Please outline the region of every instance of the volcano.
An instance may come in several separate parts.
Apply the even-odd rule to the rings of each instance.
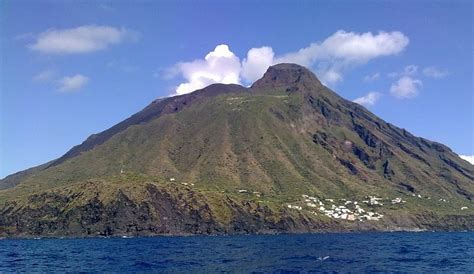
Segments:
[[[0,236],[24,236],[39,235],[54,236],[222,234],[384,230],[474,230],[474,168],[445,145],[416,136],[379,118],[360,105],[344,99],[323,85],[311,71],[296,64],[279,64],[269,67],[263,77],[250,86],[215,84],[188,94],[156,100],[139,112],[103,132],[91,136],[59,158],[39,166],[11,175],[0,181]]]

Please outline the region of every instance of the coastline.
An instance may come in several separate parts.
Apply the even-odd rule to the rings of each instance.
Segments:
[[[268,232],[246,233],[234,233],[228,234],[224,233],[220,234],[197,234],[185,233],[163,234],[117,234],[105,236],[103,235],[24,235],[6,236],[0,237],[0,240],[34,240],[57,239],[118,239],[141,238],[170,237],[221,237],[244,236],[267,236],[290,235],[311,235],[334,234],[359,234],[382,233],[465,233],[474,232],[474,229],[468,230],[434,230],[415,228],[399,228],[401,229],[377,230],[373,229],[369,230],[331,230],[307,232]]]

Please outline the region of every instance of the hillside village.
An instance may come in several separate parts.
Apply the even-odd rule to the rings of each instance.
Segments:
[[[396,197],[392,199],[379,197],[370,195],[366,196],[362,201],[351,200],[343,198],[339,199],[330,198],[322,199],[305,194],[302,194],[300,201],[284,204],[284,206],[290,209],[301,211],[306,210],[315,215],[321,214],[330,218],[351,221],[357,221],[361,222],[368,221],[378,221],[385,216],[376,210],[378,209],[382,209],[384,205],[402,205],[408,202],[400,197]],[[260,198],[263,194],[257,191],[252,191],[245,189],[238,189],[237,192],[241,194],[253,195]],[[420,194],[406,194],[415,198],[431,200],[431,196],[424,197]],[[447,199],[441,198],[437,201],[443,203],[447,203]],[[185,186],[194,186],[194,183],[180,183]],[[466,210],[469,208],[465,206],[460,208],[460,212]],[[176,182],[176,178],[169,178],[169,182]]]
[[[350,221],[378,221],[385,216],[384,215],[376,211],[384,206],[384,201],[391,205],[404,205],[407,201],[399,197],[392,199],[385,199],[374,196],[366,196],[366,199],[361,201],[354,201],[342,198],[340,199],[324,199],[324,201],[306,194],[302,195],[302,200],[297,203],[299,205],[291,204],[287,204],[286,206],[291,209],[300,210],[307,209],[314,215],[322,214],[333,219],[338,219]],[[424,197],[419,194],[412,194],[413,197],[430,200],[432,197]],[[446,203],[448,200],[440,198],[438,202]],[[461,211],[469,209],[465,206],[460,208]]]
[[[362,222],[367,220],[370,221],[377,221],[381,219],[383,215],[375,211],[376,207],[384,206],[380,201],[383,199],[373,196],[368,196],[367,199],[361,202],[344,199],[324,199],[324,202],[318,198],[303,194],[302,199],[305,207],[310,209],[310,212],[316,215],[319,213],[331,218],[352,221],[358,221]],[[398,204],[407,202],[400,198],[396,198],[390,201],[393,204]],[[287,207],[293,209],[302,210],[303,206],[288,204]],[[365,209],[362,206],[364,203]]]

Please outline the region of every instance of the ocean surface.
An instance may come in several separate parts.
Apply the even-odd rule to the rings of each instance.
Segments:
[[[426,272],[436,271],[449,272],[455,271],[474,272],[474,232],[456,233],[363,233],[284,235],[203,236],[173,237],[106,238],[44,239],[18,240],[8,239],[0,240],[0,272],[21,271],[29,272],[60,271],[111,271],[115,272],[136,271],[173,272],[315,272],[323,271],[358,272],[398,271],[405,272],[421,271]]]

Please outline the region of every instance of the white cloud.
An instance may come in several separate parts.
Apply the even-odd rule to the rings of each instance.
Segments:
[[[297,52],[287,54],[279,59],[291,62],[295,62],[304,65],[312,65],[317,59],[339,59],[343,61],[347,61],[359,63],[364,63],[377,57],[396,54],[402,51],[409,43],[409,39],[402,33],[397,31],[388,33],[386,32],[380,32],[375,35],[370,32],[360,34],[352,32],[347,32],[339,30],[321,43],[312,43],[309,47],[301,49]]]
[[[39,34],[34,44],[29,45],[30,49],[44,53],[53,54],[70,54],[91,52],[105,49],[110,45],[119,43],[129,38],[133,39],[137,39],[138,35],[136,32],[122,28],[121,29],[105,26],[86,25],[75,28],[58,30],[52,29],[46,31]]]
[[[363,80],[365,81],[363,82],[372,82],[380,78],[380,73],[378,72],[375,73],[370,75],[366,75]]]
[[[327,69],[329,70],[321,71],[319,74],[320,80],[326,85],[333,85],[343,80],[342,74],[335,69]]]
[[[239,83],[241,78],[248,84],[261,77],[270,65],[287,62],[301,65],[314,69],[322,82],[326,84],[332,85],[343,80],[343,73],[354,66],[363,64],[375,58],[397,54],[404,50],[409,43],[409,39],[402,33],[397,31],[391,32],[381,32],[374,34],[370,32],[362,33],[347,32],[340,30],[321,42],[312,43],[308,46],[297,51],[284,54],[276,57],[272,47],[251,48],[241,64],[238,57],[230,51],[228,45],[220,45],[212,52],[207,55],[204,60],[197,60],[190,62],[179,63],[165,71],[165,77],[180,75],[187,81],[178,86],[176,93],[181,94],[190,92],[215,82],[228,83]]]
[[[427,67],[423,69],[423,73],[426,77],[437,78],[442,78],[446,77],[449,73],[447,71],[441,70],[435,67]]]
[[[89,82],[89,78],[80,74],[77,74],[73,76],[66,76],[62,78],[58,81],[59,87],[59,91],[64,92],[74,91],[80,89]]]
[[[419,89],[422,85],[422,81],[417,79],[414,79],[409,76],[402,76],[397,82],[392,84],[390,89],[390,93],[394,96],[398,98],[410,98],[414,97],[418,95]]]
[[[273,65],[274,61],[274,53],[272,47],[263,47],[259,48],[253,48],[248,51],[247,56],[242,62],[242,70],[241,74],[243,79],[250,83],[260,78],[265,72],[269,66]]]
[[[189,93],[193,91],[207,86],[213,83],[235,84],[240,83],[240,77],[241,67],[239,58],[231,51],[227,45],[222,44],[217,46],[214,50],[210,52],[205,56],[204,60],[200,59],[190,62],[178,63],[175,67],[177,72],[182,75],[186,82],[179,85],[176,90],[176,94],[180,95],[181,94]]]
[[[399,76],[400,74],[396,72],[391,72],[387,74],[387,77],[391,78],[395,78]]]
[[[418,70],[418,66],[414,65],[409,65],[404,68],[403,75],[406,75],[407,76],[416,74]]]
[[[472,165],[474,165],[474,155],[459,155],[460,157],[461,158],[467,161]]]
[[[418,66],[414,65],[409,65],[405,66],[402,72],[392,72],[387,74],[388,77],[393,78],[405,76],[414,76],[418,71]]]
[[[38,82],[48,82],[53,81],[57,74],[56,71],[52,70],[44,70],[40,72],[33,77],[33,81]]]
[[[362,33],[346,32],[341,29],[326,39],[321,43],[313,43],[309,46],[296,52],[286,54],[276,59],[276,63],[285,62],[291,62],[310,67],[316,64],[317,66],[316,71],[324,76],[324,72],[331,71],[328,79],[321,77],[323,82],[327,82],[331,83],[335,78],[331,76],[335,73],[342,75],[342,72],[355,65],[364,64],[375,58],[397,54],[404,50],[410,40],[402,33],[397,31],[393,32],[381,32],[374,34],[370,32]],[[343,80],[341,75],[337,80]]]
[[[381,93],[375,92],[369,92],[366,96],[360,97],[352,101],[361,105],[367,106],[371,106],[375,104],[380,98],[382,95]]]

